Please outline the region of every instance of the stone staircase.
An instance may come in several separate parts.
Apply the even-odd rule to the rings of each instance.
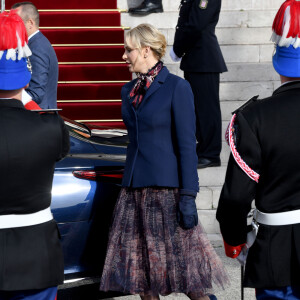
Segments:
[[[220,18],[216,31],[217,36],[228,68],[228,72],[221,74],[220,95],[223,125],[223,137],[231,116],[231,112],[241,105],[248,99],[255,95],[260,95],[260,98],[268,96],[280,85],[279,77],[273,69],[271,61],[274,47],[270,41],[271,33],[271,26],[277,10],[284,0],[223,0]],[[215,213],[222,185],[224,181],[229,154],[229,148],[224,139],[221,156],[222,166],[217,168],[209,168],[199,171],[200,192],[197,198],[197,206],[201,223],[203,224],[207,233],[212,234],[219,233],[219,227],[215,217]],[[163,0],[164,13],[156,14],[151,14],[147,16],[132,16],[125,12],[121,16],[121,25],[133,27],[141,23],[151,23],[161,30],[167,38],[168,48],[172,47],[180,0]],[[183,77],[183,73],[179,68],[179,64],[172,62],[167,52],[164,62],[171,72]],[[118,0],[118,8],[126,10],[130,7],[139,5],[143,0]]]

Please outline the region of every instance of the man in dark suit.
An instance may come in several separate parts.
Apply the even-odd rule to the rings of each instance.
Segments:
[[[282,85],[274,91],[273,95],[265,99],[259,100],[255,98],[236,111],[228,133],[232,151],[228,165],[225,182],[220,197],[217,215],[224,241],[225,249],[227,256],[240,260],[244,260],[247,254],[244,283],[246,287],[256,288],[256,299],[300,299],[300,184],[300,144],[299,140],[300,120],[300,50],[297,38],[299,31],[300,14],[295,12],[296,5],[300,10],[300,3],[293,0],[288,0],[283,5],[273,24],[274,31],[272,40],[277,44],[275,53],[273,57],[273,66],[280,76]],[[253,232],[248,234],[247,218],[253,199],[255,200],[254,226],[258,232],[255,240],[253,240]],[[291,18],[290,22],[281,22],[280,18]],[[283,10],[288,6],[288,12]],[[282,25],[287,26],[283,31]],[[234,137],[231,132],[236,132]]]
[[[0,49],[0,126],[1,130],[0,141],[0,254],[0,300],[13,300],[17,299],[36,300],[56,300],[57,286],[63,282],[64,274],[63,255],[60,243],[60,236],[57,225],[50,211],[52,183],[55,163],[66,155],[69,149],[69,137],[63,121],[56,113],[45,113],[41,114],[29,111],[24,108],[21,100],[23,88],[27,88],[31,77],[28,61],[30,50],[27,45],[27,36],[23,20],[14,12],[0,14],[0,34],[1,38]]]
[[[16,9],[18,14],[20,15],[24,22],[29,39],[28,45],[32,51],[32,55],[30,59],[32,66],[32,77],[29,86],[23,96],[25,99],[21,99],[26,103],[26,99],[30,99],[34,100],[42,109],[57,108],[57,93],[58,71],[58,61],[54,50],[49,41],[39,30],[39,14],[37,8],[30,2],[21,2],[13,5],[11,9]]]
[[[181,61],[180,67],[184,72],[184,77],[191,85],[194,95],[196,118],[196,128],[198,164],[198,168],[202,168],[220,165],[221,139],[221,115],[219,99],[219,91],[220,73],[228,71],[226,67],[215,32],[215,28],[218,22],[221,5],[221,0],[182,0],[181,3],[178,22],[176,29],[174,43],[170,53],[171,57],[174,61]]]

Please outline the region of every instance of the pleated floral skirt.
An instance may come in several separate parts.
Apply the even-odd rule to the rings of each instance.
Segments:
[[[100,285],[100,290],[106,291],[110,290],[133,294],[146,295],[167,295],[171,293],[184,293],[195,298],[204,296],[216,288],[224,289],[229,282],[227,274],[220,259],[215,252],[200,224],[192,229],[186,231],[179,226],[176,219],[176,207],[179,200],[178,189],[170,188],[144,188],[138,189],[122,188],[115,208],[113,222],[111,228],[106,258]]]

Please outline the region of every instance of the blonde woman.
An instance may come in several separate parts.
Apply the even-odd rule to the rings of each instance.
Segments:
[[[111,290],[140,295],[142,299],[159,299],[159,295],[167,295],[174,292],[187,294],[191,299],[217,299],[210,293],[214,283],[223,288],[228,281],[227,276],[218,257],[209,242],[198,220],[195,198],[199,188],[198,180],[195,129],[195,119],[193,95],[189,83],[181,78],[170,73],[161,60],[166,50],[165,36],[154,27],[148,24],[141,24],[126,34],[124,59],[128,65],[130,72],[137,73],[137,79],[126,84],[122,89],[122,115],[128,130],[129,142],[121,192],[115,209],[105,264],[101,281],[100,290]]]

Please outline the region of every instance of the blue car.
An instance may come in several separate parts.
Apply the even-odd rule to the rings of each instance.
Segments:
[[[100,278],[104,262],[107,244],[109,228],[115,203],[120,189],[126,155],[126,149],[128,141],[126,130],[100,127],[92,127],[64,118],[65,123],[70,133],[70,153],[65,159],[57,163],[55,169],[52,192],[52,202],[51,209],[59,227],[64,254],[65,276],[66,281],[88,278]]]

